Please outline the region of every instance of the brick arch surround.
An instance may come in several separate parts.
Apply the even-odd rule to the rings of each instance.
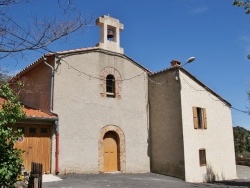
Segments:
[[[100,73],[100,78],[101,82],[100,87],[101,87],[101,91],[100,95],[103,97],[107,96],[106,95],[106,79],[107,75],[111,74],[112,75],[115,77],[115,98],[120,99],[121,97],[121,85],[122,81],[121,81],[122,79],[120,74],[115,68],[111,67],[106,67],[102,69]]]
[[[125,139],[124,135],[122,131],[118,126],[112,125],[107,125],[101,129],[100,134],[98,146],[98,164],[99,172],[105,172],[103,171],[104,159],[104,154],[103,142],[104,136],[107,132],[111,131],[115,132],[118,135],[119,139],[119,154],[118,152],[119,158],[120,172],[125,172]]]

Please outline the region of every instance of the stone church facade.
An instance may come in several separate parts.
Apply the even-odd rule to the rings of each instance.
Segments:
[[[154,74],[124,54],[123,50],[120,46],[120,32],[124,27],[118,20],[105,15],[97,19],[97,24],[101,30],[101,41],[95,47],[71,50],[45,55],[16,75],[11,81],[23,80],[29,90],[35,89],[34,85],[38,86],[35,92],[29,92],[21,93],[21,101],[25,104],[49,114],[54,114],[57,118],[51,128],[51,155],[50,159],[51,173],[105,173],[119,171],[123,173],[138,173],[153,172],[178,177],[191,182],[199,182],[206,181],[207,167],[212,166],[216,179],[231,179],[236,177],[230,108],[230,104],[223,99],[178,65],[161,72]],[[205,91],[203,96],[188,87],[187,82]],[[219,119],[214,115],[214,109],[218,109],[223,116]],[[193,113],[196,113],[198,126],[204,126],[201,128],[192,126],[196,120]],[[206,116],[202,109],[206,109],[207,120],[200,120]],[[212,101],[208,94],[219,101]],[[197,107],[196,111],[192,111],[193,107]],[[177,81],[174,75],[179,76]],[[211,143],[210,137],[214,138]],[[207,128],[203,128],[206,123]],[[226,131],[221,132],[221,128]]]

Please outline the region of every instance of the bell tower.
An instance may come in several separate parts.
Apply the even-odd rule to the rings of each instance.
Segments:
[[[115,52],[124,54],[124,52],[123,48],[120,47],[120,31],[123,30],[124,26],[124,25],[120,23],[118,19],[113,18],[109,16],[104,15],[104,16],[97,18],[96,23],[100,28],[101,35],[100,37],[100,41],[97,45],[98,47]]]

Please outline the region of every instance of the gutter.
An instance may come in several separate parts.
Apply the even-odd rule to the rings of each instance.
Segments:
[[[51,85],[50,92],[51,90],[50,97],[50,111],[51,113],[56,115],[57,116],[57,120],[55,121],[55,125],[56,131],[55,129],[56,135],[56,143],[55,160],[55,174],[58,175],[59,173],[59,115],[53,111],[53,105],[54,89],[54,75],[55,71],[54,67],[53,67],[49,64],[47,62],[47,58],[45,55],[43,58],[44,62],[44,64],[48,66],[51,70]]]

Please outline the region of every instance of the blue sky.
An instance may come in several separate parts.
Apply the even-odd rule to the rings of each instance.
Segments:
[[[245,14],[242,8],[232,6],[232,0],[223,1],[213,0],[154,0],[139,0],[135,1],[129,0],[124,1],[112,0],[76,0],[72,1],[77,8],[83,15],[97,17],[104,15],[109,15],[118,19],[123,23],[125,27],[121,34],[121,45],[127,55],[145,67],[154,72],[169,67],[171,59],[175,59],[185,62],[190,56],[196,56],[196,61],[184,67],[188,71],[221,96],[231,103],[233,107],[243,110],[250,106],[246,93],[249,88],[248,85],[250,81],[250,61],[246,57],[250,50],[250,16]],[[39,17],[50,16],[60,16],[61,12],[57,4],[49,0],[34,0],[30,3],[10,7],[8,11],[18,23],[23,25],[28,24],[32,21],[31,17],[35,15]],[[58,51],[78,48],[95,46],[99,41],[99,28],[95,26],[89,26],[84,33],[77,33],[69,37],[66,42],[61,41],[54,44],[49,47],[52,51]],[[26,53],[25,58],[18,60],[18,64],[10,59],[1,60],[0,65],[8,63],[8,68],[12,73],[20,70],[41,56],[43,54],[31,51]],[[233,126],[239,125],[250,129],[250,116],[232,109]]]

